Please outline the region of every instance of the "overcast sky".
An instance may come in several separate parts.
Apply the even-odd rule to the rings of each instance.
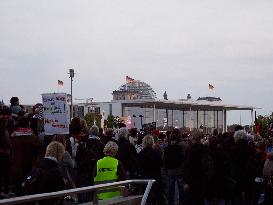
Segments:
[[[169,99],[185,98],[189,92],[195,100],[200,96],[212,96],[221,97],[224,103],[248,105],[264,108],[257,113],[267,114],[273,111],[273,0],[176,0],[82,0],[78,1],[60,0],[0,0],[0,66],[1,72],[0,95],[7,104],[11,96],[18,96],[22,104],[33,104],[41,101],[41,93],[55,92],[59,91],[70,92],[70,84],[67,72],[69,68],[74,68],[76,73],[74,81],[74,98],[88,98],[92,97],[97,101],[108,101],[112,99],[111,92],[125,82],[125,75],[145,82],[151,85],[160,99],[166,89]],[[208,82],[215,86],[215,91],[209,93]],[[57,80],[64,80],[63,88],[58,89]]]

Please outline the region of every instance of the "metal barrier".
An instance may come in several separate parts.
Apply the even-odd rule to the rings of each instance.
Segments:
[[[45,200],[64,197],[73,194],[85,193],[86,192],[94,191],[105,188],[114,187],[130,184],[147,184],[144,194],[141,201],[141,205],[145,205],[146,202],[153,183],[156,181],[154,180],[125,180],[127,181],[122,181],[104,184],[102,184],[91,186],[79,188],[60,191],[56,192],[46,193],[31,195],[24,196],[6,199],[0,200],[0,205],[10,205],[23,203],[37,201]]]

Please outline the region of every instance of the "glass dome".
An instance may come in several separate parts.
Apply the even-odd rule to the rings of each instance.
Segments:
[[[141,99],[156,99],[156,94],[152,88],[151,87],[151,86],[146,83],[136,80],[132,81],[134,82],[128,82],[124,84],[119,87],[118,91],[125,92],[138,92],[140,97],[138,98]]]

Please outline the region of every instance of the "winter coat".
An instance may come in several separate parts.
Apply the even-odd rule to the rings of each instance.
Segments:
[[[234,144],[230,151],[230,155],[231,171],[230,178],[234,183],[233,191],[239,193],[249,189],[252,187],[255,179],[258,174],[258,166],[257,162],[255,158],[255,150],[254,150],[250,147],[248,145],[246,140],[240,140]]]
[[[11,144],[12,148],[11,153],[11,168],[12,176],[14,177],[15,181],[19,182],[27,176],[35,165],[37,164],[39,154],[41,150],[41,145],[39,141],[36,136],[30,134],[19,132],[18,131],[13,133],[13,136],[9,139],[11,139]]]
[[[164,149],[164,159],[165,167],[168,171],[168,174],[171,175],[182,175],[183,173],[185,156],[185,152],[186,148],[184,144],[183,144],[179,141],[171,141]]]
[[[68,151],[67,150],[64,154],[61,162],[60,165],[64,179],[65,183],[65,188],[68,189],[75,188],[75,183],[72,176],[74,165],[75,167],[75,164]]]
[[[42,193],[52,192],[57,191],[64,190],[65,187],[64,184],[63,176],[60,168],[57,162],[58,161],[52,160],[54,159],[49,159],[45,157],[45,158],[41,160],[37,167],[37,168],[41,168],[43,170],[43,174],[40,180],[40,188],[39,192]]]
[[[140,174],[141,178],[148,179],[154,179],[158,180],[161,179],[161,168],[163,164],[163,161],[160,155],[160,152],[156,150],[151,147],[146,147],[138,154],[138,158],[140,166]]]
[[[135,148],[129,141],[123,138],[119,138],[117,143],[119,148],[117,154],[116,153],[116,158],[120,161],[121,161],[124,167],[125,171],[131,173],[129,174],[134,174],[138,172],[139,170],[139,166],[136,149]]]
[[[192,144],[187,150],[185,156],[184,177],[184,179],[185,183],[189,185],[189,191],[193,194],[198,194],[198,196],[200,196],[204,195],[208,185],[209,177],[207,172],[211,171],[212,170],[207,170],[210,168],[212,161],[208,148],[205,145],[201,144]]]
[[[231,191],[228,183],[229,183],[228,179],[230,172],[230,166],[229,159],[227,155],[222,148],[220,148],[216,146],[209,146],[211,156],[213,161],[213,165],[214,171],[212,178],[209,184],[208,183],[208,188],[206,192],[206,196],[209,198],[226,198],[230,196],[231,195]]]
[[[81,141],[78,147],[77,148],[76,158],[75,159],[78,171],[79,176],[84,176],[91,179],[96,161],[99,159],[103,158],[104,154],[103,153],[104,145],[98,136],[89,136],[89,138],[85,141]]]

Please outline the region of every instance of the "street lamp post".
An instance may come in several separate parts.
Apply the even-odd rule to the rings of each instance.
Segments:
[[[136,115],[132,115],[132,116],[134,119],[134,129],[135,127],[135,121]]]
[[[70,80],[71,78],[71,100],[70,115],[70,121],[71,123],[71,119],[73,118],[73,101],[72,88],[72,84],[75,73],[74,74],[74,69],[69,69],[69,74],[68,72],[69,76]]]
[[[145,117],[143,115],[139,115],[139,116],[141,119],[141,127],[143,128],[142,118]]]

